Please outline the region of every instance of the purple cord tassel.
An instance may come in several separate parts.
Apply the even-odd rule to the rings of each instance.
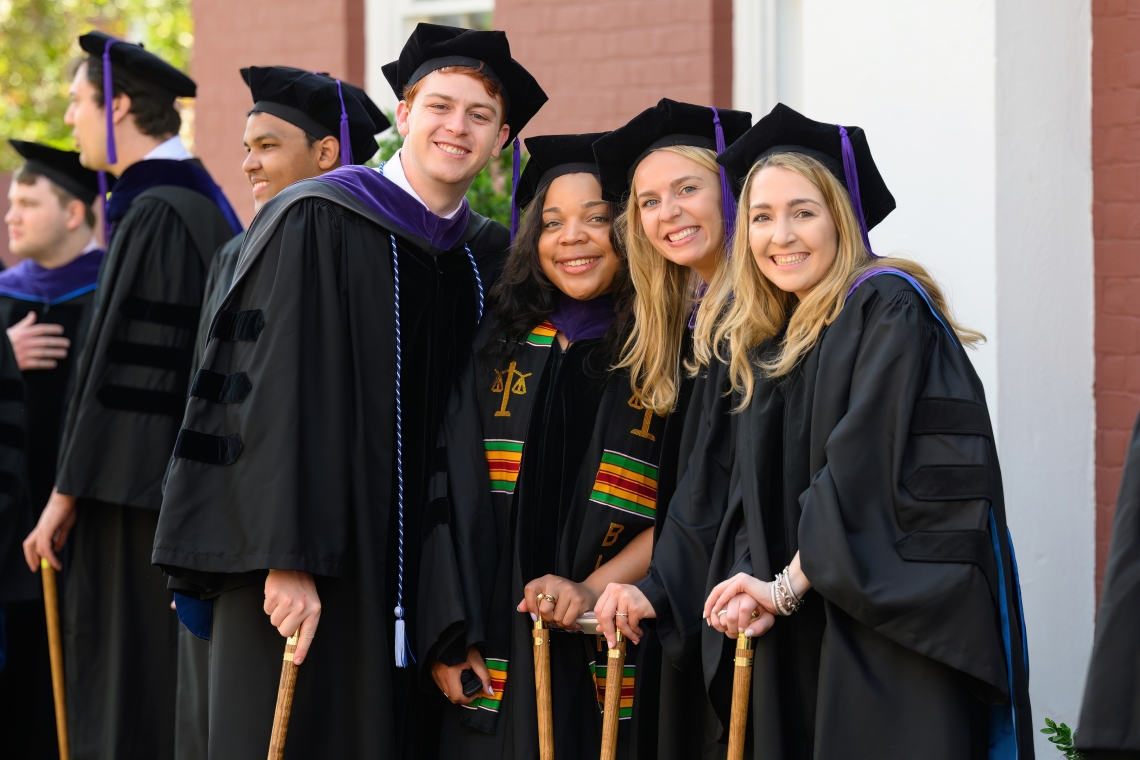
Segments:
[[[341,80],[336,80],[338,91],[338,97],[340,101],[341,110],[339,138],[340,144],[340,161],[342,166],[350,165],[354,163],[351,149],[349,123],[341,86]]]
[[[840,133],[844,171],[848,189],[859,225],[863,241],[867,251],[873,258],[881,258],[874,253],[870,245],[867,225],[864,214],[860,193],[856,162],[852,145],[846,129],[841,125],[837,125]]]
[[[721,165],[719,173],[722,197],[722,211],[725,231],[724,238],[724,245],[726,256],[731,257],[732,243],[736,228],[736,210],[735,201],[725,169]],[[714,125],[716,149],[718,154],[723,153],[726,148],[723,130],[718,111],[715,107],[710,107],[714,115]]]
[[[110,49],[118,40],[107,40],[103,56],[103,79],[104,101],[106,120],[106,133],[107,162],[109,166],[117,163],[117,154],[114,135],[113,106],[113,80]]]
[[[102,220],[104,237],[103,242],[104,250],[109,249],[112,227],[108,217],[108,185],[106,172],[102,171],[97,171],[97,177],[99,193],[102,206]]]
[[[512,243],[518,231],[520,217],[519,210],[515,202],[520,177],[521,165],[521,151],[519,138],[515,137],[512,144],[513,149],[512,164],[512,182],[511,205],[510,232],[510,238]]]

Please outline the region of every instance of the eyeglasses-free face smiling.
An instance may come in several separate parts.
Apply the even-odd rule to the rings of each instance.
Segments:
[[[563,293],[577,300],[590,300],[609,291],[621,263],[611,243],[612,214],[610,204],[602,199],[601,185],[593,174],[575,173],[557,177],[547,189],[542,210],[542,229],[538,244],[538,253],[543,272],[555,287]]]
[[[749,195],[748,230],[750,249],[762,274],[781,290],[794,293],[802,300],[823,278],[836,258],[838,247],[838,230],[821,191],[802,175],[783,167],[769,167],[762,170],[754,177]]]
[[[723,247],[724,229],[721,206],[719,175],[690,159],[667,150],[656,150],[644,158],[636,168],[633,183],[637,196],[629,201],[636,202],[642,225],[648,240],[665,258],[676,264],[694,269],[708,283],[716,271],[719,250]]]

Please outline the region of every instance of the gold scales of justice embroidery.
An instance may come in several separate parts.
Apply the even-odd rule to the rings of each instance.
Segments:
[[[508,417],[512,414],[507,410],[510,394],[525,395],[527,391],[525,381],[529,377],[534,373],[524,373],[518,370],[516,361],[511,361],[506,370],[493,369],[496,376],[491,388],[491,393],[503,393],[501,408],[493,414],[497,417]]]
[[[640,429],[632,429],[630,432],[634,435],[652,441],[656,440],[656,436],[649,432],[652,419],[654,414],[652,410],[645,408],[635,394],[629,399],[628,404],[631,408],[639,410],[644,409],[644,415],[642,425]],[[665,415],[657,415],[662,417]]]

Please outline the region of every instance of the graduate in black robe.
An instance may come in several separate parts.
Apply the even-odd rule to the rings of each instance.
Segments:
[[[664,418],[636,403],[627,373],[609,370],[628,331],[631,288],[614,228],[614,206],[603,200],[590,146],[596,135],[565,135],[528,138],[531,157],[515,201],[528,209],[499,284],[491,292],[492,317],[484,325],[445,416],[427,515],[421,566],[419,647],[430,663],[433,683],[452,703],[444,722],[441,754],[448,757],[537,758],[538,747],[531,623],[539,614],[555,629],[550,642],[555,756],[596,758],[601,740],[600,704],[608,687],[606,647],[600,637],[578,633],[577,618],[591,610],[608,582],[629,583],[643,577],[649,561]],[[636,646],[630,646],[621,680],[619,756],[628,757],[629,724],[635,713]],[[478,678],[462,680],[468,669]]]
[[[719,158],[741,185],[741,225],[730,278],[714,284],[709,299],[726,306],[723,329],[735,403],[742,404],[736,452],[737,484],[713,559],[705,647],[706,679],[730,689],[734,664],[723,653],[741,631],[756,636],[748,756],[758,758],[1033,758],[1033,737],[1024,628],[1015,561],[1006,524],[1000,470],[982,386],[962,346],[981,337],[954,324],[937,285],[918,264],[901,259],[877,259],[865,233],[895,207],[860,128],[817,123],[780,104]]]
[[[267,751],[285,639],[299,630],[298,677],[285,756],[394,757],[433,755],[438,737],[431,704],[416,686],[415,613],[422,506],[438,424],[482,314],[484,294],[497,277],[509,241],[506,228],[472,212],[463,196],[473,178],[546,100],[534,79],[511,57],[505,35],[419,25],[398,60],[384,69],[401,102],[396,113],[405,148],[379,171],[351,165],[290,186],[264,206],[247,234],[231,288],[217,311],[175,448],[153,554],[154,562],[214,601],[210,665],[210,758],[247,758]]]
[[[638,710],[633,749],[640,758],[693,758],[716,751],[717,720],[705,697],[699,643],[703,625],[693,601],[704,596],[708,562],[727,503],[727,491],[734,439],[722,369],[712,356],[699,360],[692,353],[693,333],[702,317],[698,301],[718,268],[728,265],[724,247],[732,239],[736,204],[723,169],[716,164],[717,151],[734,142],[751,125],[751,114],[663,99],[593,145],[607,199],[635,198],[624,214],[625,244],[636,294],[634,338],[624,346],[620,364],[636,376],[635,392],[644,405],[668,411],[659,470],[654,556],[647,576],[633,585],[612,587],[598,603],[599,620],[611,636],[615,623],[628,637],[635,627],[645,635],[638,647]],[[682,243],[672,241],[669,234],[695,228]],[[689,473],[692,451],[702,456]]]
[[[62,423],[73,388],[75,362],[87,332],[103,250],[95,238],[95,216],[92,207],[99,191],[96,173],[81,167],[78,154],[14,139],[12,145],[27,161],[14,173],[8,216],[10,250],[23,260],[0,273],[0,323],[8,332],[0,365],[0,445],[3,449],[5,502],[0,509],[0,662],[0,734],[5,737],[5,751],[20,758],[55,758],[58,754],[46,625],[40,578],[28,569],[21,546],[52,491]]]
[[[55,551],[70,543],[71,563],[62,616],[70,739],[73,757],[172,757],[174,752],[175,685],[178,624],[162,572],[149,564],[164,472],[177,434],[187,388],[206,271],[217,247],[242,228],[237,216],[202,165],[188,153],[177,136],[180,120],[173,100],[195,95],[194,81],[142,48],[93,31],[79,39],[89,57],[77,68],[68,117],[80,146],[83,165],[119,176],[104,214],[111,231],[86,344],[77,361],[75,390],[62,437],[56,487],[24,549],[30,565],[44,557],[56,564]],[[104,90],[105,73],[113,86]]]
[[[288,67],[273,66],[243,68],[240,73],[251,92],[253,105],[247,117],[244,144],[248,153],[242,167],[250,182],[255,211],[295,181],[318,176],[344,164],[364,164],[378,149],[374,136],[391,126],[381,111],[361,88],[325,75]],[[208,755],[209,630],[213,604],[192,594],[174,594],[184,627],[180,630],[178,711],[176,733],[178,760],[204,760]],[[195,366],[200,366],[214,315],[229,289],[245,237],[244,230],[218,248],[207,275],[195,349]],[[342,113],[347,121],[348,136],[346,152],[340,149]],[[176,579],[170,587],[183,588]]]
[[[1115,512],[1110,550],[1097,620],[1097,628],[1075,744],[1091,760],[1140,760],[1140,609],[1140,433],[1140,417],[1131,436]]]

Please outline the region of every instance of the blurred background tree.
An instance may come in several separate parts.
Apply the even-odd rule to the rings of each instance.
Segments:
[[[68,103],[69,67],[72,61],[83,56],[76,40],[79,35],[95,28],[124,39],[140,42],[148,49],[184,71],[188,70],[193,42],[193,23],[189,0],[0,0],[0,172],[10,171],[19,164],[19,157],[6,142],[11,138],[41,142],[65,149],[74,149],[74,143],[63,120]],[[184,135],[192,135],[193,111],[184,106]]]

